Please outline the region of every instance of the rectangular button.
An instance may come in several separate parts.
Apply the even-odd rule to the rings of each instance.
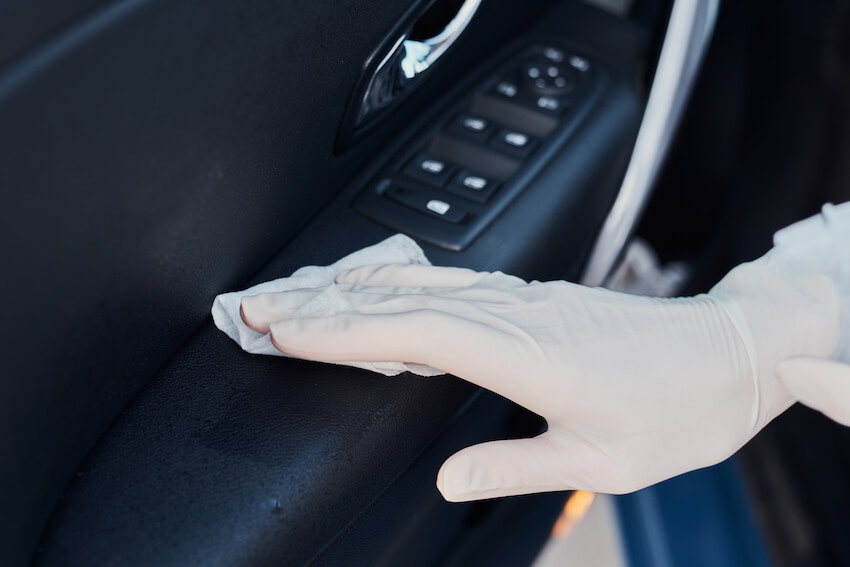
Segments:
[[[462,170],[459,174],[454,177],[452,181],[446,188],[449,191],[463,197],[482,204],[486,203],[495,191],[497,187],[497,183],[489,178],[468,170]]]
[[[502,129],[493,140],[492,145],[497,148],[519,157],[523,158],[530,154],[536,144],[536,140],[532,137],[522,132],[510,129]]]
[[[463,186],[471,190],[480,191],[486,188],[489,183],[486,179],[481,177],[472,175],[468,175],[463,177],[461,183]]]
[[[565,55],[563,51],[557,48],[549,46],[544,48],[542,52],[545,57],[550,60],[556,63],[560,63],[564,59]]]
[[[470,113],[461,113],[450,125],[449,130],[453,133],[457,134],[462,137],[479,142],[486,142],[488,138],[493,134],[494,127],[491,121]]]
[[[453,204],[441,199],[435,199],[424,194],[394,185],[388,188],[385,194],[388,197],[402,204],[432,217],[435,217],[450,223],[460,223],[467,215],[466,211],[457,207]]]
[[[486,120],[476,117],[470,116],[462,118],[461,123],[463,128],[468,131],[478,133],[483,132],[487,128],[489,124]]]
[[[403,170],[404,174],[426,183],[435,187],[443,187],[449,178],[454,172],[454,167],[443,160],[439,159],[427,154],[423,153],[418,155],[406,165]]]
[[[590,68],[590,62],[586,59],[580,56],[573,55],[569,57],[569,64],[574,68],[581,72],[587,72]]]
[[[539,96],[536,100],[536,106],[541,109],[549,111],[557,112],[561,110],[563,105],[560,100],[554,97],[543,95],[545,96]]]
[[[493,93],[499,96],[510,99],[516,98],[519,93],[519,89],[518,85],[512,82],[508,81],[499,81],[493,88]]]
[[[516,148],[524,148],[529,144],[530,140],[528,136],[524,134],[516,132],[506,132],[502,137],[503,142],[507,144]]]

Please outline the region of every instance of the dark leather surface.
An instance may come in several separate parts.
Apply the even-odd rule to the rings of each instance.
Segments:
[[[402,558],[416,565],[430,562],[414,548],[391,549],[395,543],[417,534],[404,531],[433,508],[443,530],[435,535],[433,522],[422,519],[419,543],[445,559],[459,543],[448,537],[468,526],[475,507],[442,503],[433,484],[441,460],[465,444],[530,430],[515,425],[515,408],[499,398],[482,403],[473,388],[449,376],[425,379],[404,375],[391,379],[348,368],[248,355],[207,323],[169,362],[122,413],[80,469],[46,531],[37,564],[275,565],[334,564],[343,556],[352,566]],[[620,181],[639,119],[639,102],[634,91],[634,58],[642,51],[644,36],[627,26],[618,35],[624,38],[611,52],[598,52],[610,62],[611,82],[594,115],[575,134],[571,142],[501,218],[471,248],[460,254],[425,246],[433,263],[511,272],[527,278],[545,279],[575,276]],[[349,252],[389,236],[390,232],[355,213],[349,205],[367,168],[260,272],[240,286],[221,286],[220,291],[286,275],[303,264],[326,264]],[[544,25],[575,35],[592,46],[599,29],[552,18]],[[551,509],[552,497],[536,497],[535,503]]]
[[[62,29],[73,25],[107,0],[0,0],[0,69],[25,53],[41,42],[49,40],[51,36],[60,33]]]
[[[349,154],[335,158],[332,147],[352,86],[369,54],[414,2],[410,0],[277,2],[269,0],[129,0],[108,2],[71,14],[56,1],[47,11],[45,2],[9,5],[44,25],[30,34],[23,27],[14,51],[6,49],[0,78],[0,188],[2,192],[0,254],[4,267],[0,292],[7,302],[1,339],[4,367],[0,404],[0,565],[22,565],[29,559],[51,511],[88,451],[134,395],[206,320],[214,294],[243,283],[278,250],[427,99],[444,88],[436,81],[427,81],[419,98]],[[536,14],[537,1],[514,19],[495,17],[505,1],[488,2],[475,44],[446,59],[444,79],[450,81]],[[346,251],[340,242],[326,248],[329,257]]]

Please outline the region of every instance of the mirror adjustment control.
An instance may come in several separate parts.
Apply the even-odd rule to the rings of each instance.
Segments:
[[[545,59],[554,63],[561,63],[565,61],[574,69],[584,74],[591,69],[591,64],[589,60],[584,57],[575,54],[567,55],[562,49],[551,46],[538,46],[537,50],[540,52]]]
[[[419,154],[404,167],[403,173],[408,176],[438,188],[443,187],[454,172],[454,168],[444,160],[441,160],[427,154]]]
[[[483,175],[478,174],[468,170],[461,170],[447,187],[447,190],[463,197],[482,204],[486,203],[496,190],[498,185],[496,181]]]
[[[547,95],[551,97],[561,97],[566,96],[576,89],[578,82],[574,71],[564,66],[555,64],[544,59],[536,59],[523,66],[521,75],[525,84],[532,93],[539,95]]]
[[[385,195],[391,199],[406,206],[433,217],[435,217],[450,223],[460,223],[467,215],[466,211],[442,199],[435,199],[424,194],[394,185],[392,185],[386,191]]]

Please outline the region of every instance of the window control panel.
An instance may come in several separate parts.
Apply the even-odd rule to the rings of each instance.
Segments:
[[[353,203],[356,210],[392,228],[448,249],[463,250],[515,198],[534,175],[568,139],[575,126],[587,113],[603,89],[606,75],[603,69],[579,50],[549,42],[535,41],[489,72],[438,120],[433,121],[376,176]]]

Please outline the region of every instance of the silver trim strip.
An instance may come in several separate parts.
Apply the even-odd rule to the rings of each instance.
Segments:
[[[405,40],[404,44],[407,52],[402,61],[401,65],[406,77],[410,79],[427,69],[437,61],[443,54],[460,36],[466,28],[479,8],[481,0],[465,0],[454,17],[441,32],[430,38],[421,41]]]
[[[618,195],[604,223],[595,243],[581,281],[585,285],[599,286],[604,285],[635,226],[646,203],[666,154],[713,32],[720,0],[675,0],[648,100],[633,152]]]

